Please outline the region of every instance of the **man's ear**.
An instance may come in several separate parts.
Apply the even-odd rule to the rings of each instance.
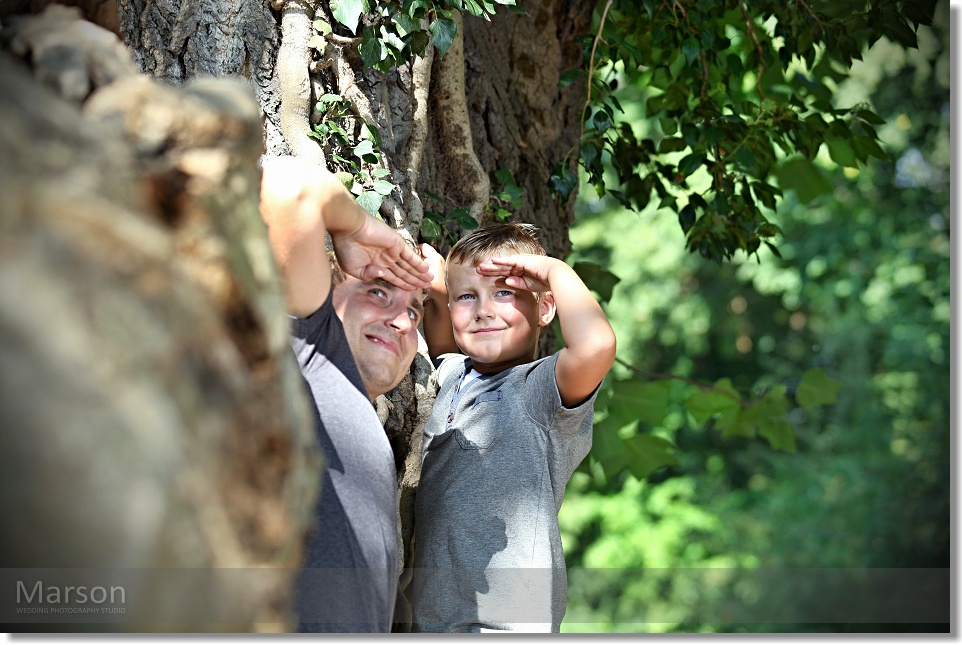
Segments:
[[[542,327],[549,325],[554,319],[556,312],[556,304],[550,291],[543,293],[539,307],[539,319],[538,324]]]

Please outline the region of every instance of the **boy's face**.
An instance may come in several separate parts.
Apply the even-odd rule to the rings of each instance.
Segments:
[[[555,309],[550,294],[545,294],[540,304],[535,293],[507,286],[503,277],[489,277],[478,274],[474,266],[450,263],[446,266],[449,304],[455,339],[462,352],[471,358],[475,368],[482,373],[496,373],[513,366],[529,362],[534,359],[540,327],[550,323]]]

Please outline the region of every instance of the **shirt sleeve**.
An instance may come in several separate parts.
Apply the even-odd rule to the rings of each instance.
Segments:
[[[587,399],[574,408],[567,408],[563,405],[558,388],[555,369],[559,354],[557,352],[550,357],[535,363],[525,379],[524,397],[527,414],[535,421],[550,431],[569,433],[578,432],[585,417],[593,414],[593,406],[598,394],[600,385],[596,387]]]
[[[316,311],[304,318],[288,316],[291,323],[290,342],[300,368],[304,374],[320,369],[326,362],[330,362],[361,392],[367,396],[366,390],[349,347],[342,324],[333,307],[333,287],[324,302]]]

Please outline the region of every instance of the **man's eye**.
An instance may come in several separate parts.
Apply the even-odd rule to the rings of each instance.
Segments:
[[[384,290],[377,288],[373,288],[369,290],[370,295],[371,294],[382,298],[386,297]]]
[[[417,322],[419,317],[417,312],[415,310],[409,309],[408,310],[408,314],[410,318],[412,321]]]

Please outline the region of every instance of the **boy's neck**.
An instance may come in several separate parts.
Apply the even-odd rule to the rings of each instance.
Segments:
[[[473,369],[483,375],[491,375],[499,373],[513,367],[529,363],[535,359],[533,353],[530,355],[524,355],[511,360],[494,363],[482,363],[472,358],[471,362]]]

